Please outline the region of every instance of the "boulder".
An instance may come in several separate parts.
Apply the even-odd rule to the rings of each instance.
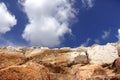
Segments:
[[[108,44],[103,46],[97,45],[98,46],[89,47],[87,51],[88,57],[91,64],[98,64],[102,65],[107,64],[112,64],[117,57],[118,59],[118,52],[116,48],[117,47],[115,47],[110,44]]]
[[[1,70],[0,71],[0,80],[50,80],[50,77],[48,69],[43,66],[36,63],[29,62],[29,63],[22,65],[16,66],[12,66],[5,68]]]
[[[66,55],[66,59],[67,57],[69,62],[67,63],[69,64],[85,64],[89,63],[88,60],[87,56],[85,52],[80,52],[74,51],[76,52],[70,52],[64,55]]]

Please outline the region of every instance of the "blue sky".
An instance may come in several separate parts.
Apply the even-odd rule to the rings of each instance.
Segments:
[[[120,0],[56,0],[52,1],[48,0],[0,0],[0,46],[4,46],[8,45],[15,46],[37,46],[58,47],[77,47],[81,45],[85,46],[89,46],[95,44],[101,44],[103,45],[109,42],[119,42],[120,40],[120,29],[119,31],[120,25]]]

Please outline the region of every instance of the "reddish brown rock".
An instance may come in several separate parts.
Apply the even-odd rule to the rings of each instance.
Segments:
[[[50,80],[49,72],[48,69],[43,66],[36,63],[29,62],[29,63],[23,65],[17,66],[11,66],[7,68],[5,68],[1,70],[0,71],[0,80]]]
[[[21,64],[25,62],[25,57],[22,53],[14,52],[0,52],[0,69],[13,65],[17,65]]]
[[[28,51],[25,55],[28,59],[31,59],[31,61],[43,64],[48,66],[52,66],[57,67],[66,66],[64,67],[70,66],[74,64],[78,64],[81,63],[86,64],[88,63],[88,59],[86,53],[84,52],[80,52],[76,50],[78,49],[74,50],[70,49],[66,48],[68,49],[62,48],[64,49],[36,49],[32,51]]]
[[[50,80],[74,80],[73,76],[69,74],[65,74],[55,73],[51,73],[50,76]]]
[[[108,75],[113,73],[112,72],[112,71],[104,69],[104,68],[101,67],[103,66],[95,65],[85,65],[87,66],[75,65],[77,66],[73,66],[72,71],[71,71],[74,76],[74,80],[83,80],[81,79],[85,80],[83,79],[87,80],[85,79],[91,79],[95,77],[101,77],[99,78],[104,77]]]
[[[116,59],[113,66],[115,67],[118,73],[114,72],[114,69],[109,67],[111,66],[108,64],[103,65],[105,66],[101,66],[101,64],[93,63],[95,64],[90,64],[91,58],[89,58],[88,47],[69,48],[62,48],[58,49],[58,48],[51,49],[43,47],[30,47],[32,48],[19,47],[17,48],[9,46],[7,47],[0,48],[0,80],[120,80],[120,73],[119,75],[120,69],[120,58]],[[107,49],[110,47],[108,46],[106,46],[107,48],[102,47],[95,50],[95,52],[98,52],[98,54],[96,53],[90,56],[101,54],[104,54],[106,53],[106,50],[109,54],[106,54],[113,57],[116,55],[116,50],[110,50],[114,48]],[[102,63],[106,60],[110,61],[112,59],[109,57],[104,59],[101,56],[103,56],[103,55],[100,56],[99,55],[97,59],[95,56],[95,61],[100,61],[100,63]],[[97,45],[95,45],[90,48],[93,48]],[[94,49],[93,52],[91,53],[94,53]],[[110,54],[111,52],[113,55]],[[101,52],[99,51],[102,50]]]
[[[113,66],[114,67],[116,72],[119,73],[120,73],[120,57],[118,58],[114,61]]]

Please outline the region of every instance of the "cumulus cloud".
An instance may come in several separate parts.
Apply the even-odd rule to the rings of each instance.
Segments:
[[[84,7],[91,8],[95,5],[94,4],[95,0],[81,0]]]
[[[72,19],[75,18],[75,10],[72,6],[72,4],[73,4],[75,0],[24,0],[26,1],[20,0],[20,5],[21,3],[24,8],[24,12],[26,13],[29,20],[29,24],[27,24],[24,31],[22,35],[24,39],[30,43],[32,45],[44,46],[53,47],[57,46],[61,44],[61,39],[63,39],[65,34],[68,33],[72,33],[70,28],[70,24],[69,24]]]
[[[7,8],[5,4],[3,2],[1,3],[0,4],[0,34],[3,34],[7,32],[8,31],[10,31],[13,26],[16,25],[17,21],[15,18],[15,16],[10,13]]]
[[[110,35],[110,30],[108,31],[104,31],[102,37],[102,39],[105,39],[109,37]]]

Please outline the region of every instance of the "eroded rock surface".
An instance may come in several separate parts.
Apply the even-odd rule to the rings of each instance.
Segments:
[[[25,61],[25,57],[22,53],[14,52],[0,52],[0,69],[8,67],[12,65],[19,65],[24,63]]]
[[[36,63],[29,62],[29,63],[23,65],[15,66],[11,66],[7,68],[5,68],[1,70],[0,71],[0,80],[50,80],[50,77],[48,69],[43,66]]]
[[[89,59],[91,64],[101,64],[99,65],[109,64],[113,63],[116,58],[118,58],[118,53],[117,48],[109,44],[102,46],[98,45],[93,47],[88,48],[87,52],[88,54]]]
[[[0,80],[120,80],[120,69],[119,46],[120,44],[114,43],[110,43],[106,45],[95,45],[88,47],[83,47],[71,48],[67,47],[58,49],[59,48],[50,49],[46,47],[29,47],[31,48],[23,47],[11,47],[13,46],[1,47],[0,50]]]
[[[89,79],[95,77],[93,78],[98,77],[104,77],[110,75],[114,76],[114,72],[113,74],[112,71],[107,69],[104,69],[102,66],[94,64],[95,65],[88,65],[82,66],[78,65],[74,66],[73,65],[72,72],[74,75],[74,79],[76,80]]]

